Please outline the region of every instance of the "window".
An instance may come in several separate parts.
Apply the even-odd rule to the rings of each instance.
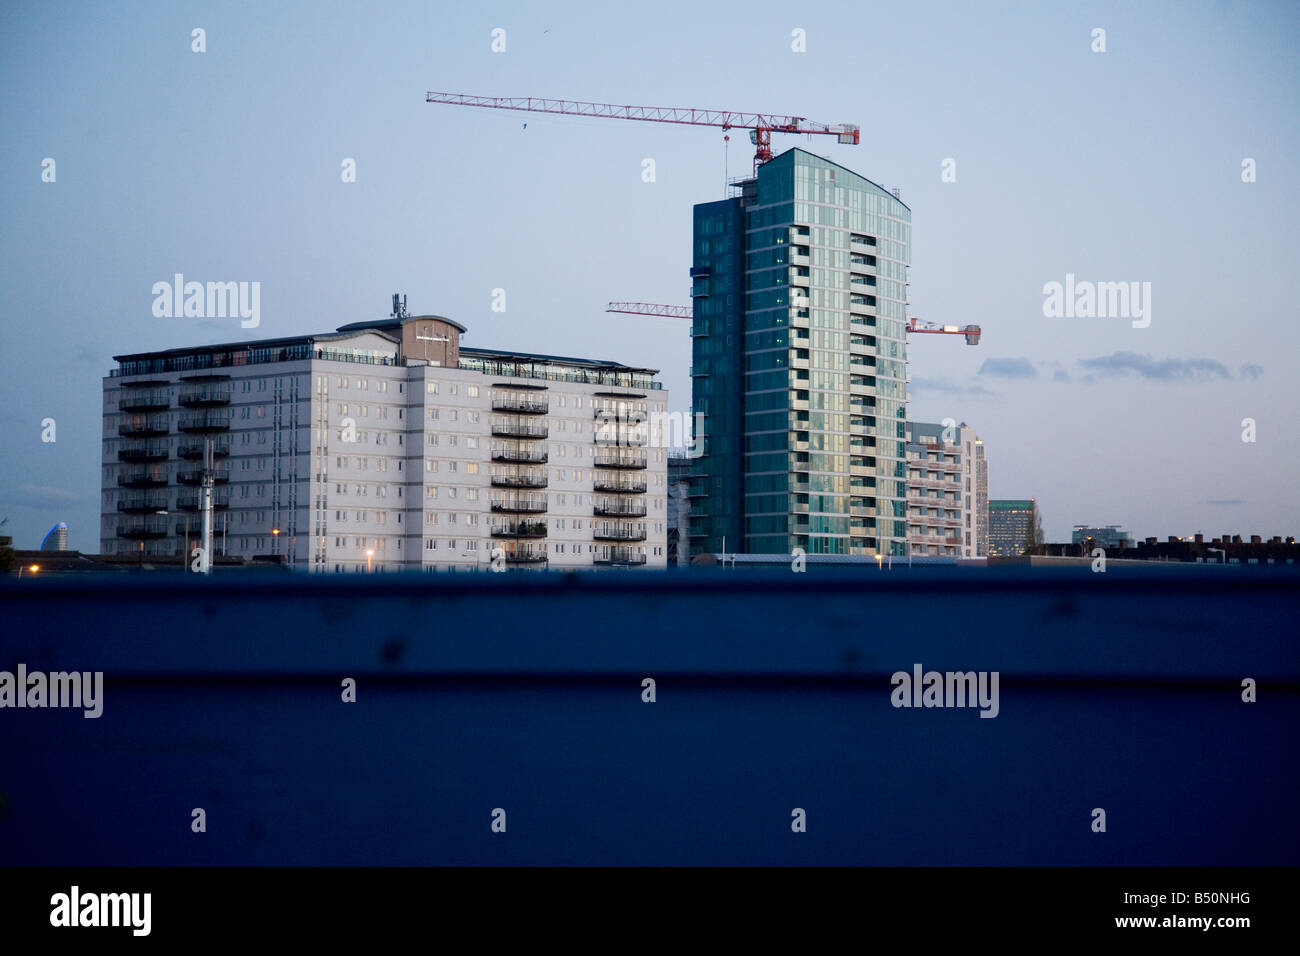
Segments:
[[[435,395],[439,394],[439,383],[435,382],[426,382],[426,388],[427,394],[431,394]]]
[[[438,470],[438,464],[437,460],[430,459],[426,459],[425,464],[427,473],[436,473]]]
[[[469,385],[467,388],[467,397],[478,397],[479,393],[479,387],[476,385]]]
[[[466,464],[466,473],[471,474],[477,474],[479,470],[479,464],[471,462]]]

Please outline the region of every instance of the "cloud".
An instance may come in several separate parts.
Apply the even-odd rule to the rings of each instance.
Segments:
[[[17,487],[14,492],[6,497],[14,506],[23,508],[40,509],[73,505],[88,500],[89,496],[78,492],[29,484],[24,484]]]
[[[1070,377],[1068,373],[1063,370],[1058,369],[1053,374],[1053,381],[1067,382],[1070,381]]]
[[[991,358],[984,361],[977,374],[1003,378],[1024,380],[1037,378],[1038,373],[1034,366],[1027,358]]]
[[[1215,380],[1232,380],[1237,377],[1222,362],[1207,358],[1177,358],[1155,359],[1148,355],[1129,352],[1116,352],[1111,355],[1079,360],[1079,364],[1086,369],[1092,370],[1103,376],[1112,378],[1136,375],[1144,379],[1156,381],[1182,381],[1201,382]],[[1248,364],[1241,367],[1240,378],[1257,379],[1263,372],[1263,367],[1253,364]]]
[[[951,383],[943,379],[915,378],[910,383],[910,391],[927,391],[948,394],[958,394],[992,396],[996,394],[978,385],[964,386]]]
[[[1205,503],[1209,505],[1224,506],[1242,505],[1248,503],[1243,499],[1211,499]]]

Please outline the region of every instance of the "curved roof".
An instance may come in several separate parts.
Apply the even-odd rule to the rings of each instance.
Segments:
[[[384,319],[363,321],[345,325],[338,328],[337,332],[351,332],[365,329],[386,330],[399,330],[404,322],[415,320],[432,320],[446,323],[454,327],[463,333],[468,332],[467,328],[458,322],[447,317],[436,315],[416,315],[403,318],[388,317]]]

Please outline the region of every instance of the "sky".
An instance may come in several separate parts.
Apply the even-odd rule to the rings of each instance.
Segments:
[[[56,520],[69,523],[71,548],[97,553],[103,384],[117,354],[315,332],[389,315],[391,293],[406,293],[411,313],[446,314],[469,328],[464,344],[600,358],[660,369],[674,412],[690,409],[689,321],[604,313],[608,300],[688,304],[692,204],[724,198],[726,180],[752,168],[746,132],[716,129],[426,104],[426,91],[767,112],[862,126],[860,146],[837,145],[831,137],[774,136],[774,149],[807,148],[899,192],[912,211],[911,314],[932,322],[982,325],[982,344],[970,348],[957,336],[911,336],[911,419],[969,423],[988,448],[991,498],[1036,498],[1049,540],[1067,540],[1072,524],[1119,524],[1138,537],[1222,533],[1300,535],[1300,432],[1292,369],[1300,350],[1296,269],[1300,244],[1300,3],[656,3],[651,5],[322,3],[6,3],[0,13],[0,390],[0,513],[18,548],[35,548]],[[260,327],[242,330],[237,319],[155,318],[152,285],[178,273],[191,280],[261,282]],[[1151,291],[1147,318],[1045,315],[1045,285],[1133,281]],[[505,312],[492,310],[495,289],[505,289]]]

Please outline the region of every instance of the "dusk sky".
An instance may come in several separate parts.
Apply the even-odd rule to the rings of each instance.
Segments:
[[[1300,534],[1300,433],[1293,368],[1300,346],[1297,276],[1300,245],[1300,5],[1293,3],[996,3],[749,3],[564,4],[6,4],[0,15],[0,204],[3,313],[0,509],[18,548],[35,548],[56,520],[70,524],[70,548],[98,553],[103,378],[115,354],[316,332],[389,314],[391,293],[405,292],[412,313],[446,314],[469,328],[464,344],[591,357],[659,368],[674,411],[690,409],[690,322],[604,313],[609,299],[688,304],[692,204],[725,197],[724,182],[752,168],[746,131],[733,131],[726,166],[722,130],[425,104],[429,91],[767,112],[862,126],[861,146],[838,146],[831,137],[774,136],[774,150],[810,149],[900,193],[913,216],[910,314],[932,322],[982,325],[982,344],[968,348],[958,336],[911,336],[911,419],[966,421],[987,444],[991,498],[1037,498],[1049,540],[1068,540],[1072,524],[1120,524],[1135,535]],[[238,319],[155,318],[151,286],[178,273],[191,280],[261,282],[261,326],[243,330]],[[1045,283],[1150,282],[1149,326],[1122,318],[1044,316]],[[205,30],[206,53],[191,51],[193,29]],[[505,29],[506,52],[492,52],[493,29]],[[356,160],[356,182],[342,182],[343,160]],[[56,442],[41,441],[45,418],[56,420]],[[496,288],[506,290],[506,312],[491,310]],[[792,51],[793,30],[804,30],[807,52]],[[1255,420],[1255,442],[1242,442],[1244,418]],[[642,181],[643,159],[655,160],[655,182]],[[55,182],[42,181],[44,159],[54,159]]]

